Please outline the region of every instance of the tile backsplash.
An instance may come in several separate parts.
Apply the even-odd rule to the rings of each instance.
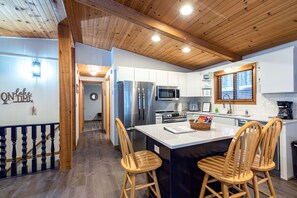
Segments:
[[[212,99],[211,98],[207,98],[193,97],[182,97],[177,101],[155,101],[155,109],[158,110],[172,110],[177,111],[178,109],[178,103],[181,103],[182,105],[182,109],[183,111],[187,111],[188,110],[188,106],[189,102],[194,101],[198,101],[199,105],[199,111],[202,103],[203,102],[208,102]]]
[[[262,94],[258,93],[257,96],[257,101],[256,105],[232,105],[233,114],[241,115],[245,115],[245,110],[248,110],[249,114],[253,116],[259,116],[264,117],[271,116],[275,116],[278,114],[278,110],[277,101],[292,101],[293,103],[293,117],[297,119],[297,93],[288,93],[268,94]],[[227,104],[225,109],[222,104],[214,104],[212,110],[213,112],[216,106],[217,107],[218,107],[220,113],[226,113],[228,106]]]

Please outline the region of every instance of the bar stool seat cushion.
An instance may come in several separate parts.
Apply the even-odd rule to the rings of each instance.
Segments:
[[[223,172],[226,158],[223,156],[214,156],[212,157],[208,157],[201,160],[197,163],[198,167],[203,171],[216,179],[229,184],[241,184],[246,182],[252,179],[253,177],[253,173],[251,170],[248,174],[242,175],[238,178],[238,172],[237,170],[234,177],[232,174],[233,170],[233,166],[231,164],[233,164],[233,160],[230,161],[230,166],[227,169],[227,173],[224,177]]]
[[[136,160],[138,164],[138,168],[137,169],[132,159],[132,155],[128,156],[131,158],[131,165],[124,163],[124,161],[122,158],[121,163],[122,165],[125,170],[132,173],[140,173],[154,170],[162,166],[162,161],[159,156],[152,152],[147,150],[143,150],[145,151],[139,151],[134,153],[135,155]]]

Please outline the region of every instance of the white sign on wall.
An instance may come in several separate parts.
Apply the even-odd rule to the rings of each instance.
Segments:
[[[17,88],[15,91],[11,92],[0,92],[0,104],[7,105],[7,104],[18,103],[24,103],[33,102],[32,95],[32,93],[27,91],[26,87],[21,90],[22,89]]]

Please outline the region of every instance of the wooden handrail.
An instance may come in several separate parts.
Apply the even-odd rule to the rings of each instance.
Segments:
[[[27,159],[31,159],[34,157],[32,155],[28,155],[27,158]],[[36,158],[38,158],[42,156],[42,154],[36,154]],[[17,162],[19,159],[21,162],[22,158],[23,157],[18,157],[16,158]],[[7,158],[6,162],[11,162],[12,160],[12,158],[8,159]],[[61,152],[59,151],[58,151],[53,154],[57,155]],[[50,156],[52,154],[50,153],[46,153],[46,156]]]
[[[26,156],[27,154],[27,159],[33,158],[31,157],[33,156],[28,156],[28,154],[30,154],[33,150],[33,148],[31,149],[28,151],[27,150]],[[22,161],[22,157],[17,157],[16,160],[16,164],[20,164],[18,163]],[[36,148],[38,148],[38,147],[42,142],[42,140],[41,140],[36,144]],[[60,127],[61,126],[57,126],[58,127],[55,127],[54,131],[56,134],[56,132]],[[50,136],[50,133],[46,136],[46,140],[48,140]],[[6,162],[10,162],[12,161],[12,157],[11,159],[6,159]],[[7,172],[11,170],[11,166],[10,168],[6,169]],[[35,156],[37,157],[37,158],[41,156],[41,154],[39,154]],[[47,155],[51,153],[46,153],[46,156],[50,156],[49,155]],[[58,153],[60,152],[55,152],[55,155],[57,155],[57,153],[60,154]]]

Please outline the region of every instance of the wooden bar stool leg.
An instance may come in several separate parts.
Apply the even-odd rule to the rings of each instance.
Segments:
[[[260,195],[258,183],[256,172],[254,172],[253,180],[253,184],[254,196],[256,198],[260,198]]]
[[[229,198],[229,190],[227,185],[223,183],[221,184],[222,188],[223,198]]]
[[[128,178],[128,175],[127,174],[129,173],[125,172],[124,180],[121,192],[120,198],[123,198],[124,196],[124,192],[126,189],[127,182]]]
[[[155,189],[157,194],[157,198],[161,198],[161,196],[158,183],[156,174],[155,170],[152,171],[153,175],[153,179],[155,184]]]
[[[148,185],[149,182],[149,173],[147,172],[145,173],[146,177],[146,181]],[[147,192],[145,193],[149,196],[150,191],[150,187],[147,187]]]
[[[246,195],[247,198],[251,198],[251,196],[248,188],[247,183],[246,183],[242,185],[243,189],[247,194]]]
[[[208,181],[209,175],[206,173],[205,173],[202,185],[201,184],[201,188],[199,198],[204,198],[206,187]]]
[[[271,179],[270,175],[268,171],[266,171],[264,172],[265,176],[268,180],[268,182],[267,180],[269,188],[271,195],[275,198],[276,197],[276,193],[273,185]]]
[[[136,175],[135,174],[131,174],[131,187],[130,198],[134,198],[135,197],[135,193],[136,181],[135,183],[136,179]]]

